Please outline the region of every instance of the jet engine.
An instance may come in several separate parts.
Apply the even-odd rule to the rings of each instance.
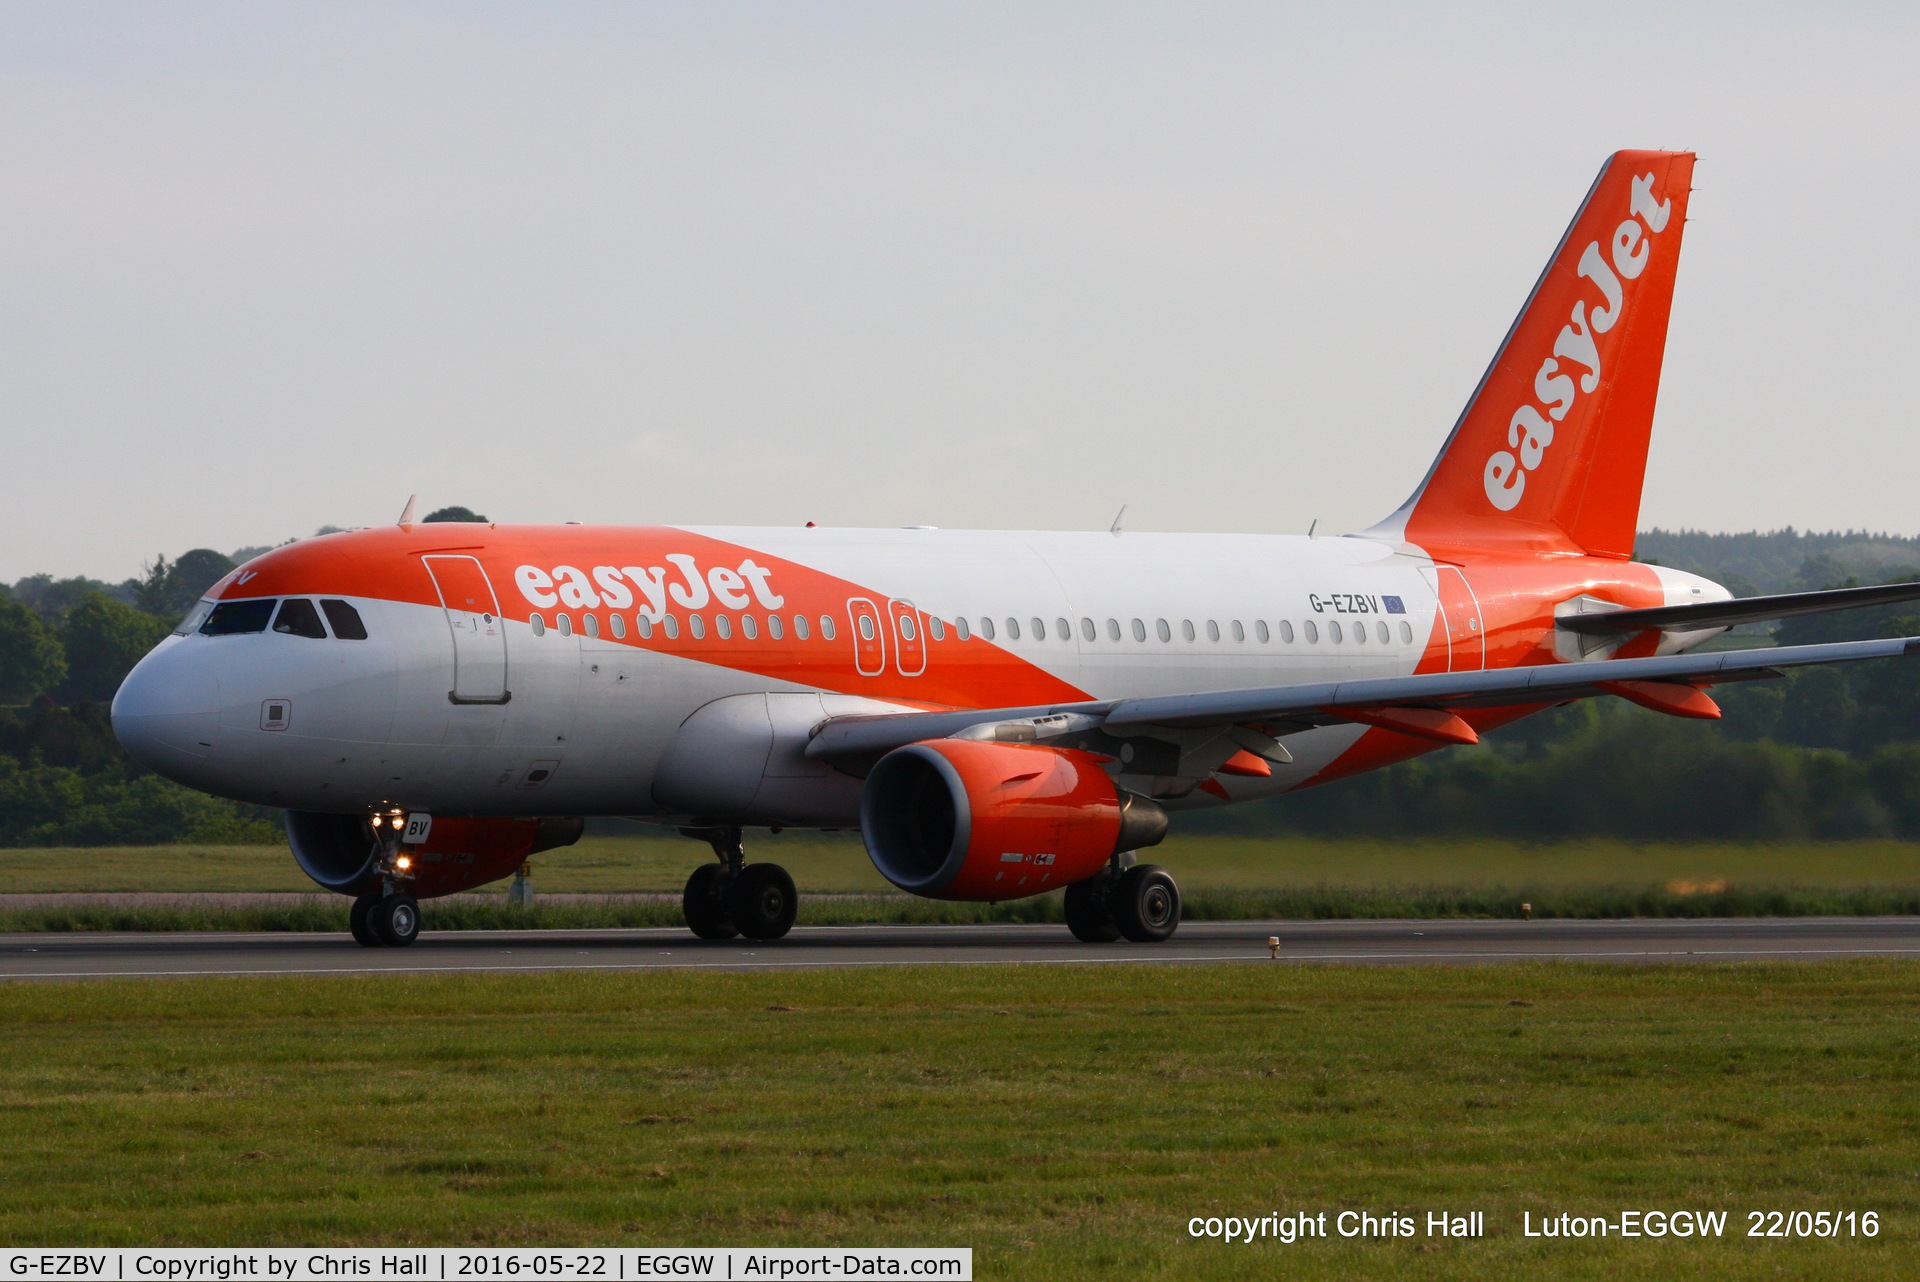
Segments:
[[[1149,799],[1119,789],[1101,766],[1104,758],[1084,750],[942,738],[908,745],[883,756],[868,776],[861,795],[861,828],[869,855],[880,872],[898,888],[925,897],[955,900],[1006,900],[1029,896],[1095,876],[1116,853],[1159,843],[1167,831],[1167,814]]]
[[[485,818],[435,816],[426,841],[399,846],[399,855],[407,861],[396,877],[417,900],[449,895],[509,876],[530,856],[541,851],[573,844],[581,836],[585,822],[579,818]],[[382,884],[382,865],[390,851],[376,836],[367,816],[288,811],[286,824],[292,850],[302,870],[325,889],[352,895],[377,892]]]

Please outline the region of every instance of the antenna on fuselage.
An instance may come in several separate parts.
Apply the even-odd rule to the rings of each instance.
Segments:
[[[1124,531],[1123,521],[1128,505],[1123,504],[1116,515],[1109,531],[1114,537],[1119,537]]]
[[[1317,517],[1310,524],[1309,530],[1306,536],[1310,539],[1314,538],[1314,533],[1317,526]]]
[[[396,524],[402,527],[410,527],[415,521],[415,516],[417,496],[411,494]]]

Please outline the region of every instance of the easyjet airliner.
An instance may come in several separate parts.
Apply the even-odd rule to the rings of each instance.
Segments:
[[[1064,888],[1070,929],[1083,940],[1165,940],[1181,915],[1176,882],[1134,853],[1162,840],[1170,812],[1222,806],[1330,782],[1476,736],[1547,706],[1604,694],[1684,718],[1720,715],[1706,688],[1798,666],[1909,654],[1920,639],[1690,654],[1733,623],[1920,596],[1918,585],[1735,600],[1716,583],[1630,557],[1694,161],[1690,153],[1623,151],[1609,158],[1425,478],[1402,507],[1370,530],[1342,537],[951,531],[415,524],[329,534],[269,552],[227,576],[125,680],[112,719],[126,749],[158,773],[213,794],[285,809],[294,858],[319,885],[352,897],[360,942],[403,946],[419,929],[418,901],[504,878],[533,853],[577,840],[586,816],[638,817],[711,842],[715,855],[685,886],[685,919],[698,936],[778,939],[795,920],[795,884],[779,865],[747,862],[741,833],[750,827],[859,828],[875,866],[897,888],[926,897],[1001,901]]]

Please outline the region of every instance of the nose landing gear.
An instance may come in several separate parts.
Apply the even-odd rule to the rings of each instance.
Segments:
[[[355,900],[350,913],[350,925],[355,941],[369,947],[381,946],[404,947],[414,942],[420,931],[420,915],[417,901],[404,891],[386,895],[370,894],[361,896]]]
[[[417,900],[401,888],[410,878],[410,857],[401,854],[401,830],[405,813],[397,810],[390,814],[375,815],[371,821],[381,890],[356,897],[350,912],[350,930],[356,942],[367,947],[387,946],[404,947],[414,942],[420,931],[420,914]]]
[[[708,839],[718,862],[699,866],[688,880],[683,897],[683,911],[689,928],[702,939],[725,939],[737,935],[756,940],[777,940],[790,931],[797,914],[797,891],[789,874],[779,865],[767,863],[746,864],[741,829],[736,827],[713,830],[683,830],[688,835]]]

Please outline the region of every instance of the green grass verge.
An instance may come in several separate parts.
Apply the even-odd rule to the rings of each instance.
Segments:
[[[1920,968],[1899,961],[1645,968],[1551,965],[1386,970],[1284,966],[970,967],[735,975],[691,973],[283,978],[13,985],[0,989],[1,1239],[10,1244],[760,1243],[972,1245],[981,1278],[1897,1276],[1920,1228]],[[1188,1239],[1190,1215],[1481,1209],[1488,1239],[1235,1245]],[[1519,1217],[1679,1207],[1730,1211],[1727,1238],[1556,1241],[1521,1237]],[[1871,1240],[1746,1240],[1745,1210],[1874,1209],[1885,1227]]]
[[[1364,890],[1323,887],[1299,890],[1196,890],[1185,895],[1185,920],[1455,918],[1520,919],[1529,904],[1532,918],[1575,918],[1920,915],[1920,889],[1862,887],[1842,889],[1784,887],[1681,894],[1661,888],[1589,888],[1572,890],[1391,888]],[[341,898],[314,902],[224,907],[80,905],[0,910],[0,933],[208,931],[346,931],[349,901]],[[465,896],[423,903],[424,930],[621,929],[684,925],[677,900],[511,905],[498,896]],[[1065,921],[1058,893],[999,904],[938,902],[897,894],[802,898],[798,921],[800,925],[1022,923]]]
[[[1440,886],[1479,891],[1502,887],[1544,891],[1644,886],[1732,884],[1741,887],[1816,886],[1835,889],[1920,885],[1920,843],[1889,841],[1748,843],[1587,841],[1537,844],[1471,839],[1396,841],[1379,839],[1263,838],[1176,835],[1143,856],[1172,870],[1186,889],[1289,890]],[[178,846],[0,850],[0,893],[83,891],[180,892],[313,891],[284,846]],[[589,837],[575,846],[541,854],[533,860],[535,889],[558,893],[679,892],[693,868],[712,857],[703,844],[676,836]],[[749,836],[751,856],[787,865],[803,893],[878,893],[888,891],[854,835],[755,832]]]

